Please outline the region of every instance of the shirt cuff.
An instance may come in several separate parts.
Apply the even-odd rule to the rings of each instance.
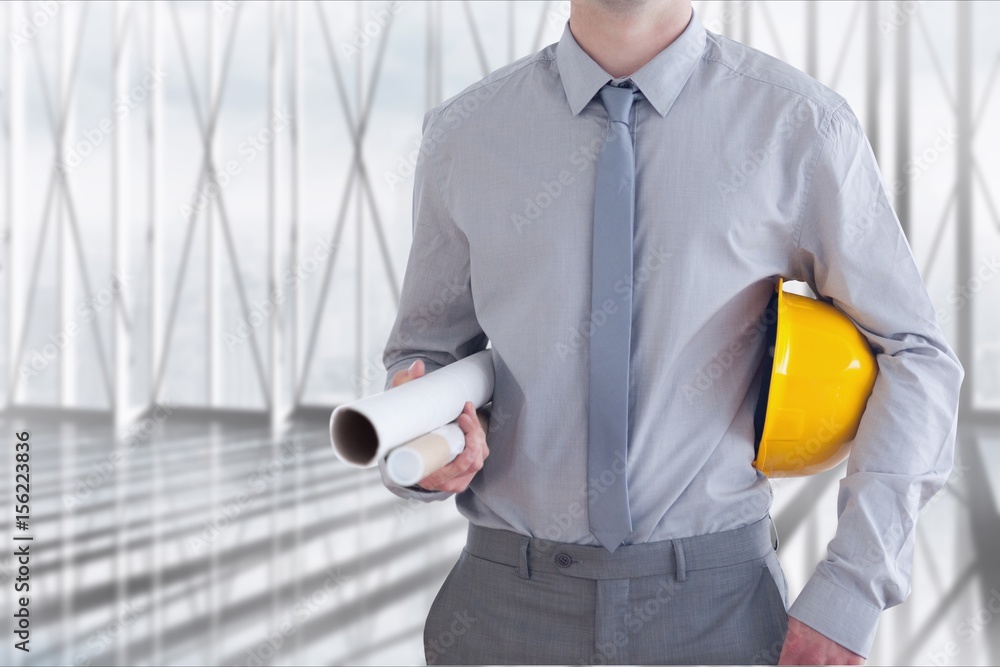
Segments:
[[[837,586],[816,572],[808,581],[800,594],[789,609],[788,614],[847,649],[867,659],[872,647],[881,610],[873,606],[869,603]]]

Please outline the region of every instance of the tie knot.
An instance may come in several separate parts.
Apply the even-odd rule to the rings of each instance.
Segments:
[[[601,98],[611,120],[629,124],[629,115],[631,107],[633,103],[635,90],[631,85],[624,87],[615,86],[610,84],[605,84],[599,92]]]

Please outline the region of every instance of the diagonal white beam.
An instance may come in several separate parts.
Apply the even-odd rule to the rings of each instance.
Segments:
[[[928,259],[921,273],[925,282],[929,280],[930,276],[938,251],[942,244],[943,235],[950,213],[955,202],[956,188],[953,186],[940,216]]]
[[[35,251],[36,264],[33,269],[31,282],[26,297],[26,307],[14,365],[10,369],[10,396],[16,396],[20,378],[17,370],[23,362],[28,329],[33,313],[41,255],[47,237],[48,221],[55,198],[60,189],[62,194],[58,200],[66,204],[70,229],[77,260],[77,266],[87,302],[92,302],[93,296],[72,194],[66,173],[57,164],[53,164],[50,176],[42,225]],[[77,26],[75,48],[64,92],[64,100],[57,118],[49,91],[49,79],[43,63],[38,40],[33,40],[36,66],[46,112],[54,142],[54,161],[58,163],[62,150],[69,114],[69,108],[74,92],[83,40],[83,30],[87,15],[87,5],[83,5]],[[114,404],[114,392],[102,334],[98,321],[95,317],[91,323],[94,334],[99,366],[109,404]]]
[[[534,37],[532,41],[532,52],[538,52],[542,47],[541,41],[543,37],[546,18],[550,9],[552,4],[552,0],[546,0],[542,4],[539,19]]]
[[[765,25],[772,39],[775,49],[777,57],[782,60],[787,60],[785,54],[781,38],[777,30],[772,16],[769,10],[767,2],[759,2],[755,5],[758,6],[763,17]]]
[[[857,26],[861,13],[862,5],[865,4],[862,0],[856,0],[853,6],[853,10],[848,22],[848,26],[845,32],[837,58],[835,61],[835,69],[828,85],[831,88],[836,89],[844,65],[846,61],[847,52],[853,37],[858,32]]]
[[[983,91],[979,108],[975,115],[974,126],[974,131],[978,130],[982,123],[984,115],[989,103],[993,85],[997,77],[997,74],[1000,69],[1000,52],[995,59],[990,73],[987,78],[987,82]]]
[[[335,81],[338,97],[349,133],[353,139],[353,154],[350,172],[351,178],[357,172],[370,207],[377,239],[383,263],[390,285],[394,303],[398,305],[399,289],[370,181],[363,159],[363,139],[373,104],[373,100],[388,38],[391,21],[387,23],[382,33],[365,103],[360,106],[356,125],[348,102],[344,80],[334,50],[326,18],[321,6],[317,1],[315,5]],[[334,249],[328,261],[321,290],[321,298],[317,303],[298,387],[296,403],[300,402],[307,384],[319,329],[326,309],[326,296],[338,245],[335,241]],[[343,216],[338,215],[336,238],[339,238]],[[341,205],[341,213],[346,209],[347,192]]]
[[[325,264],[324,274],[317,303],[316,316],[313,318],[302,369],[299,375],[299,379],[295,402],[301,404],[308,378],[312,355],[317,339],[327,297],[337,254],[339,247],[349,201],[349,195],[357,173],[353,166],[348,172],[348,177],[340,199],[340,208],[337,215],[330,256]]]
[[[934,44],[921,13],[917,12],[915,15],[927,48],[927,53],[929,56],[945,97],[952,111],[957,113],[955,98],[952,92]]]
[[[987,208],[998,231],[1000,231],[1000,214],[990,192],[990,186],[982,171],[978,161],[973,156],[973,170],[980,187],[980,191],[987,206]]]
[[[200,189],[206,177],[214,171],[214,165],[209,147],[211,139],[214,134],[225,82],[227,78],[234,40],[242,3],[236,6],[220,76],[219,90],[216,95],[207,126],[197,106],[197,101],[186,43],[181,32],[175,4],[171,3],[176,37],[180,46],[192,102],[204,146],[202,165],[192,199],[191,214],[185,236],[184,248],[175,286],[159,368],[153,395],[157,395],[163,381],[181,289],[185,276],[194,228],[199,212],[196,206]],[[244,317],[249,322],[250,316],[249,305],[225,207],[224,197],[221,190],[213,199],[219,211],[221,225],[229,257],[229,261]],[[250,342],[252,355],[261,391],[269,410],[271,406],[267,380],[257,340],[251,336]]]
[[[470,28],[470,34],[473,40],[483,77],[487,76],[490,72],[489,66],[480,34],[468,0],[463,0],[463,5],[464,13]]]

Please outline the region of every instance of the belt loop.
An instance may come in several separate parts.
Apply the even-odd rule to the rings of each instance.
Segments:
[[[518,576],[522,579],[530,579],[530,573],[528,565],[528,552],[529,538],[525,536],[522,536],[520,541],[519,554],[519,564],[516,569]]]
[[[686,580],[686,567],[684,551],[680,539],[674,539],[672,542],[675,558],[676,574],[676,581],[682,582]]]

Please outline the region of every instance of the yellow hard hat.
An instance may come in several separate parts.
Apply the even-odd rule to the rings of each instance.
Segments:
[[[844,460],[849,452],[877,374],[875,357],[866,339],[847,316],[826,302],[782,291],[783,280],[779,279],[767,311],[769,347],[755,417],[756,445],[754,467],[770,477],[806,476],[828,470]]]

